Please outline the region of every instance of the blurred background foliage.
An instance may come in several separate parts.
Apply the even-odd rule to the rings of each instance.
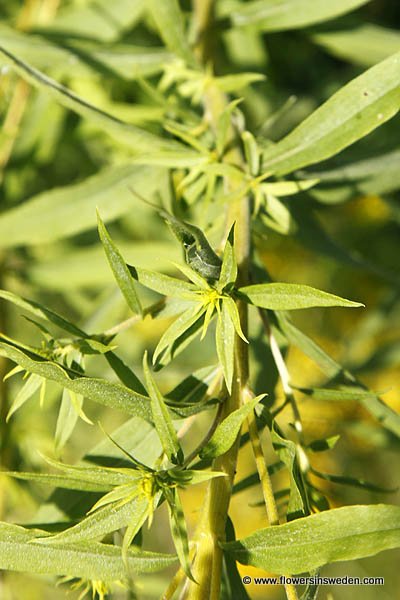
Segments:
[[[63,107],[42,90],[34,89],[4,65],[0,77],[0,107],[3,125],[0,140],[0,287],[51,307],[91,332],[104,331],[130,315],[114,281],[95,231],[96,205],[128,262],[169,273],[172,261],[180,258],[180,250],[160,218],[150,207],[137,201],[128,189],[130,185],[150,199],[154,194],[168,195],[169,181],[164,168],[132,166],[131,152],[96,126]],[[367,309],[351,311],[313,309],[295,314],[294,322],[338,361],[350,368],[393,409],[400,412],[399,377],[400,349],[399,244],[400,206],[400,119],[398,115],[361,141],[302,175],[320,178],[320,185],[283,201],[293,220],[290,232],[259,226],[256,244],[273,280],[304,283],[364,302]],[[183,119],[197,123],[196,106],[166,79],[175,59],[163,46],[141,0],[3,0],[0,4],[0,44],[65,85],[92,104],[132,124],[160,134],[166,121]],[[267,78],[236,91],[249,128],[261,131],[272,141],[280,139],[335,91],[370,66],[400,49],[400,5],[398,0],[373,0],[347,15],[308,28],[264,32],[261,27],[231,27],[228,16],[241,3],[237,0],[218,0],[217,33],[209,42],[217,75],[252,71]],[[315,454],[315,470],[363,478],[389,489],[398,484],[399,444],[394,435],[379,426],[358,403],[322,401],[298,395],[307,440],[340,435],[335,451]],[[2,382],[1,447],[3,468],[26,471],[43,466],[38,451],[53,454],[53,437],[61,395],[58,387],[49,384],[42,410],[36,394],[5,426],[7,408],[23,382],[20,375]],[[388,563],[384,555],[350,564],[329,566],[325,573],[385,576],[386,588],[364,588],[321,589],[320,598],[396,598],[400,592],[400,576],[393,552]],[[2,520],[30,521],[48,492],[32,484],[2,481],[0,504]],[[154,347],[169,321],[146,319],[118,337],[118,351],[139,373],[143,349]],[[31,600],[64,597],[64,586],[54,590],[51,580],[10,573],[2,580],[1,599]],[[260,493],[251,488],[234,496],[231,511],[240,537],[265,524]],[[167,390],[197,368],[213,362],[213,345],[206,340],[199,351],[185,350],[159,379]],[[268,388],[270,404],[280,405],[284,398],[272,361],[260,365],[261,332],[253,318],[255,380],[262,393]],[[29,343],[40,344],[40,332],[15,307],[0,301],[0,331]],[[316,479],[334,506],[353,503],[396,502],[396,494],[388,496]],[[321,385],[325,378],[316,366],[298,350],[291,348],[287,360],[294,385],[304,388]],[[74,462],[104,437],[97,427],[80,421],[62,455],[64,461]],[[122,416],[92,404],[86,408],[94,423],[101,417],[109,432],[122,423]],[[202,485],[185,492],[187,518],[192,525],[196,522]],[[144,579],[144,598],[155,599],[165,586],[165,575]],[[99,362],[88,356],[87,367],[94,375],[113,377],[105,360]],[[171,550],[161,514],[149,534]],[[240,457],[238,480],[253,472],[252,456],[247,449]],[[197,191],[191,188],[181,200],[190,207]],[[274,479],[277,490],[287,485],[281,472]],[[248,589],[254,598],[265,598],[263,588]],[[11,366],[1,358],[1,381]],[[253,569],[242,567],[242,574],[252,574]],[[181,3],[189,14],[190,2]],[[266,449],[274,463],[272,448]]]

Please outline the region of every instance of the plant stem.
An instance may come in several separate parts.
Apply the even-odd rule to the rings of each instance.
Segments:
[[[254,411],[250,415],[247,419],[250,439],[258,473],[260,480],[268,518],[270,526],[279,524],[279,517],[277,507],[274,496],[271,480],[266,465],[266,463],[262,448]],[[253,395],[247,392],[249,400]]]
[[[219,600],[223,558],[220,543],[225,537],[225,527],[236,468],[239,440],[239,436],[229,451],[214,461],[213,469],[226,473],[226,477],[215,478],[209,482],[202,512],[202,516],[196,536],[197,544],[197,552],[193,567],[193,574],[197,583],[190,583],[187,597],[191,600]],[[235,237],[235,245],[240,285],[245,285],[248,281],[248,273],[250,246],[250,215],[248,198],[243,198],[231,205],[227,216],[228,228],[236,222]],[[235,335],[235,365],[232,392],[227,398],[222,408],[221,420],[225,418],[240,407],[243,393],[248,377],[248,345]],[[209,0],[194,0],[194,14],[197,25],[196,29],[200,34],[196,51],[202,61],[207,53],[205,41],[207,37],[206,33],[212,19],[213,2]],[[227,103],[225,96],[215,86],[209,85],[204,100],[206,117],[210,122],[211,126],[215,127],[218,118]],[[247,331],[247,306],[239,300],[238,307],[242,329],[245,335]],[[240,151],[235,147],[231,152],[241,159]],[[235,182],[230,180],[229,185],[234,186]]]

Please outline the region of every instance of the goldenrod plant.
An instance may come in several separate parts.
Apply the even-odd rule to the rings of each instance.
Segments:
[[[400,19],[397,4],[388,0],[118,0],[11,0],[0,8],[1,109],[4,114],[0,153],[2,196],[0,218],[0,361],[1,388],[0,595],[3,600],[71,597],[203,600],[358,598],[394,597],[399,584],[395,554],[400,545],[400,508],[396,499],[400,425],[397,368],[399,361],[399,274],[398,270],[400,81]],[[385,586],[340,587],[323,576],[387,577]]]

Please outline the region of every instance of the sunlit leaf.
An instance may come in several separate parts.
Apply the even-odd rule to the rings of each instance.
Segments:
[[[0,347],[6,356],[30,372],[58,383],[68,389],[100,404],[124,411],[129,414],[139,416],[144,419],[151,422],[152,418],[149,399],[141,394],[130,389],[125,386],[102,379],[86,377],[51,361],[47,360],[42,357],[23,350],[23,349],[0,340]]]
[[[219,360],[223,370],[225,382],[229,392],[231,392],[234,368],[234,355],[235,333],[235,329],[228,310],[223,302],[219,311],[216,329],[216,347]]]
[[[294,574],[307,572],[325,564],[337,561],[356,559],[374,555],[384,550],[400,547],[400,507],[386,505],[372,505],[370,506],[349,506],[322,512],[281,525],[260,530],[244,539],[224,544],[224,550],[241,563],[261,568],[269,572],[281,574],[290,573]]]
[[[255,407],[265,395],[264,394],[251,400],[233,412],[220,423],[209,441],[200,452],[201,458],[213,458],[226,453],[235,441],[240,431],[242,425],[245,420],[251,413]]]
[[[102,243],[109,263],[115,278],[120,289],[123,294],[128,305],[134,314],[142,315],[142,307],[135,288],[134,282],[124,259],[108,232],[101,218],[99,213],[97,214],[98,222],[98,227],[100,238]]]
[[[177,464],[181,463],[183,459],[183,455],[172,420],[167,407],[151,372],[147,360],[147,353],[145,353],[143,361],[143,366],[147,389],[150,397],[151,411],[155,426],[165,453],[171,462]]]
[[[186,332],[204,313],[204,308],[200,303],[192,307],[189,308],[180,315],[168,328],[162,336],[159,341],[153,355],[153,364],[157,364],[158,359],[169,346],[173,346],[174,342]]]
[[[105,580],[114,580],[123,579],[126,574],[126,567],[122,560],[120,548],[113,545],[103,544],[95,542],[87,542],[80,544],[69,544],[59,543],[49,546],[33,541],[38,537],[44,535],[44,531],[33,529],[25,529],[16,525],[0,523],[0,568],[4,570],[25,572],[49,575],[68,575],[90,579]],[[134,572],[154,572],[167,567],[176,562],[176,557],[172,555],[160,554],[138,550],[133,550],[128,553],[128,567]]]
[[[17,73],[32,85],[40,89],[44,89],[59,102],[95,124],[101,129],[122,143],[126,144],[138,152],[148,150],[171,151],[176,153],[185,148],[176,142],[166,140],[123,121],[90,104],[70,90],[15,56],[5,48],[0,46],[0,53],[5,60],[13,66]]]
[[[185,519],[183,509],[177,489],[171,489],[165,488],[164,493],[168,504],[170,524],[171,531],[175,547],[181,566],[188,578],[194,581],[190,568],[189,547],[188,537]]]
[[[177,0],[165,0],[161,3],[156,0],[148,0],[147,4],[152,17],[156,24],[161,37],[169,49],[190,64],[194,62],[193,55],[190,50],[184,28],[184,19]]]
[[[271,432],[271,437],[275,452],[288,468],[290,480],[290,495],[287,510],[288,520],[292,520],[307,515],[309,511],[307,500],[307,494],[301,472],[299,466],[296,444],[292,441],[284,438],[274,426]]]
[[[11,417],[11,416],[29,400],[35,393],[39,388],[42,382],[42,377],[38,375],[34,374],[30,374],[22,387],[19,391],[12,403],[7,415],[7,422]]]
[[[400,54],[399,52],[373,67],[343,87],[283,139],[263,153],[263,168],[278,175],[282,175],[303,167],[326,159],[363,137],[392,117],[398,112],[400,104],[400,87],[398,81]]]
[[[368,0],[337,0],[328,3],[323,0],[254,0],[241,5],[230,13],[233,24],[239,26],[246,26],[250,25],[263,31],[279,31],[306,27],[312,24],[328,20],[351,11],[368,2]]]
[[[239,288],[240,295],[246,299],[246,301],[259,307],[274,310],[292,310],[316,307],[331,307],[335,306],[350,307],[357,307],[364,306],[363,304],[344,299],[329,293],[321,291],[306,285],[282,283],[268,283],[266,284],[256,284]]]

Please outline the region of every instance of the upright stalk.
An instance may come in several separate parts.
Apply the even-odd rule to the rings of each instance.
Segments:
[[[215,460],[213,467],[216,471],[224,472],[227,476],[213,479],[209,483],[202,511],[202,516],[197,534],[197,550],[192,573],[197,583],[190,583],[187,597],[191,600],[218,600],[220,596],[222,569],[222,550],[220,544],[225,539],[225,528],[236,468],[239,445],[239,436],[228,452]],[[250,212],[249,199],[245,197],[232,204],[228,211],[227,222],[228,228],[235,222],[235,244],[238,267],[238,278],[240,285],[247,285],[249,278],[250,237]],[[241,406],[243,394],[248,378],[248,345],[235,335],[235,361],[232,391],[223,405],[221,419],[225,418]],[[194,14],[196,22],[197,44],[196,49],[198,57],[202,62],[208,59],[207,46],[207,32],[212,21],[213,4],[212,0],[194,0]],[[210,84],[204,99],[206,117],[213,128],[227,102],[220,90]],[[237,303],[242,329],[245,335],[247,334],[247,305],[239,300]],[[231,151],[235,159],[241,161],[239,149],[235,148]],[[235,181],[226,182],[231,188],[235,186]]]

